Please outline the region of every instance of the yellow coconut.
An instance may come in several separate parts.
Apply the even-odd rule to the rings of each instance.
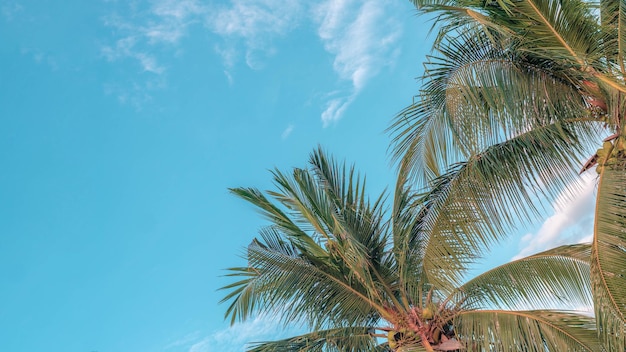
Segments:
[[[429,307],[427,307],[423,309],[422,314],[422,318],[429,320],[428,319],[433,319],[434,314],[433,310]]]
[[[392,330],[387,333],[388,343],[389,347],[393,350],[395,350],[397,347],[397,342],[395,339],[395,335],[396,333],[397,332]]]

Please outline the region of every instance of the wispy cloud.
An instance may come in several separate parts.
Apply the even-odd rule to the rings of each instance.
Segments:
[[[390,64],[398,54],[396,43],[401,34],[401,28],[398,20],[387,11],[390,7],[387,2],[378,0],[357,1],[349,0],[329,0],[314,8],[313,12],[315,21],[319,24],[318,34],[326,50],[335,56],[333,67],[340,79],[351,83],[351,89],[338,97],[334,97],[327,102],[326,108],[322,114],[322,121],[325,126],[340,119],[347,108],[364,87],[367,82],[380,71],[382,67]]]
[[[291,124],[282,132],[281,136],[281,140],[282,138],[284,140],[288,138],[293,131],[295,126],[292,124]]]
[[[48,66],[53,72],[59,70],[59,64],[55,57],[39,49],[33,48],[22,47],[20,50],[21,55],[30,56],[35,63]]]
[[[336,122],[342,117],[346,110],[356,97],[356,95],[359,93],[355,91],[349,94],[345,93],[338,97],[334,97],[326,102],[324,110],[321,115],[321,119],[324,127],[329,126],[331,122]]]
[[[215,9],[215,13],[208,18],[212,27],[218,34],[228,36],[237,36],[246,39],[249,45],[259,45],[252,42],[257,39],[271,35],[283,35],[297,25],[299,15],[301,14],[302,6],[299,1],[289,0],[232,0],[228,6],[222,6]]]
[[[158,19],[145,27],[145,35],[151,44],[160,43],[165,43],[176,44],[186,33],[188,27],[192,24],[199,23],[198,16],[204,15],[209,9],[195,0],[159,0],[153,4],[151,11],[152,15]]]
[[[142,111],[146,105],[151,103],[153,99],[151,94],[155,91],[163,89],[166,83],[162,77],[158,76],[145,80],[131,80],[124,82],[106,83],[104,86],[104,93],[107,95],[114,96],[120,104],[131,106],[137,111]]]
[[[119,39],[112,45],[104,45],[101,51],[108,60],[113,61],[129,58],[134,59],[140,64],[144,71],[162,75],[166,68],[158,62],[155,53],[163,45],[176,45],[186,33],[189,26],[194,23],[199,23],[199,16],[205,14],[207,9],[195,0],[157,0],[146,10],[140,10],[134,2],[129,3],[125,11],[131,14],[132,21],[117,14],[113,14],[104,18],[104,24],[119,33]]]
[[[288,331],[281,329],[275,317],[265,316],[260,316],[242,323],[237,323],[230,327],[209,333],[204,336],[198,332],[194,332],[185,336],[180,339],[169,344],[163,349],[167,350],[176,348],[178,350],[183,349],[187,352],[242,352],[246,350],[246,345],[252,342],[270,341],[298,334],[293,328]]]
[[[101,55],[110,62],[133,60],[140,68],[140,72],[143,76],[130,76],[129,82],[119,82],[107,83],[104,88],[106,94],[115,95],[120,103],[133,106],[137,110],[141,110],[146,103],[152,101],[153,90],[166,88],[167,84],[166,76],[167,66],[163,61],[173,51],[175,52],[180,41],[186,34],[189,26],[195,23],[202,23],[201,18],[208,10],[197,0],[155,0],[145,9],[141,7],[139,1],[125,2],[110,1],[111,6],[120,7],[111,14],[103,18],[104,25],[113,29],[116,38],[113,43],[104,44],[101,48]]]
[[[138,61],[144,71],[157,74],[162,74],[166,69],[158,63],[156,57],[148,52],[142,51],[136,48],[138,38],[129,36],[118,40],[117,41],[114,46],[106,46],[102,48],[102,54],[110,61],[114,61],[126,58],[132,58]]]
[[[213,9],[207,19],[207,26],[215,33],[223,38],[224,43],[217,49],[227,67],[233,67],[240,56],[232,54],[238,51],[237,48],[242,47],[246,64],[253,69],[261,69],[263,64],[263,58],[274,54],[276,50],[273,46],[273,40],[277,37],[284,36],[300,24],[303,13],[303,6],[300,1],[290,0],[233,0],[227,5],[219,6]]]
[[[0,13],[1,13],[3,18],[4,18],[8,21],[12,21],[19,13],[23,11],[23,6],[20,4],[14,1],[5,1],[7,2],[3,2],[0,6]]]
[[[556,209],[553,215],[547,218],[536,233],[529,233],[522,237],[520,243],[522,247],[521,251],[512,259],[514,260],[564,244],[587,242],[591,241],[593,234],[593,226],[594,216],[596,181],[595,177],[589,173],[583,175],[581,191],[574,198],[566,194],[565,192],[561,194],[553,205]]]
[[[144,73],[162,75],[168,70],[161,58],[164,50],[179,44],[191,25],[200,24],[217,36],[213,46],[217,54],[223,59],[225,77],[232,86],[234,79],[234,69],[238,63],[243,62],[252,69],[263,69],[268,58],[279,54],[276,41],[299,28],[314,28],[322,46],[333,58],[333,69],[338,78],[337,84],[328,88],[327,98],[321,102],[321,119],[324,126],[328,126],[341,118],[369,81],[385,67],[393,63],[399,52],[397,43],[401,33],[398,7],[390,0],[325,0],[320,3],[311,3],[300,0],[233,0],[220,4],[206,4],[196,0],[154,0],[148,8],[142,10],[136,1],[124,5],[114,4],[126,7],[124,12],[131,13],[125,17],[114,14],[105,18],[105,24],[117,31],[118,37],[114,42],[102,47],[102,55],[110,61],[130,59],[138,63]]]
[[[166,350],[170,350],[176,348],[181,347],[181,346],[186,349],[191,345],[192,345],[197,341],[201,339],[202,339],[202,335],[200,331],[195,331],[193,332],[188,334],[168,344],[162,349]]]

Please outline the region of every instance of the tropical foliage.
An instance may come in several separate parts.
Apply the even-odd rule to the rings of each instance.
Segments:
[[[427,62],[423,86],[414,103],[403,111],[391,126],[394,156],[399,161],[401,173],[406,173],[418,188],[428,189],[450,176],[458,181],[447,190],[452,194],[462,193],[461,208],[490,210],[478,215],[486,222],[487,232],[506,228],[519,219],[531,220],[542,203],[552,198],[563,189],[573,191],[572,184],[580,167],[585,171],[595,166],[599,176],[594,233],[591,254],[591,278],[598,331],[607,351],[624,351],[626,331],[626,105],[626,1],[611,0],[414,0],[417,9],[435,18],[437,35],[433,54]],[[508,215],[498,216],[503,206],[512,210]],[[473,193],[466,189],[468,181],[478,190]],[[594,154],[585,164],[581,162],[589,154]],[[596,153],[587,152],[601,146]]]
[[[230,303],[225,315],[233,322],[244,320],[256,314],[275,316],[284,325],[301,324],[311,332],[283,340],[256,343],[250,351],[452,351],[462,348],[468,351],[595,351],[601,350],[593,317],[574,313],[575,309],[591,306],[590,245],[565,246],[502,265],[467,281],[463,281],[472,264],[486,253],[486,247],[498,240],[497,232],[503,223],[485,220],[501,205],[501,200],[494,199],[468,203],[484,191],[467,186],[467,164],[461,165],[448,174],[435,178],[428,192],[416,194],[401,174],[395,189],[391,206],[386,205],[387,197],[384,193],[371,200],[367,195],[365,180],[355,170],[332,160],[320,149],[311,154],[309,167],[286,174],[276,169],[273,173],[276,190],[263,192],[253,188],[235,188],[231,192],[252,204],[270,223],[248,247],[246,252],[247,266],[229,269],[234,282],[223,288],[227,293],[222,302]],[[494,186],[507,188],[507,184],[500,182]]]

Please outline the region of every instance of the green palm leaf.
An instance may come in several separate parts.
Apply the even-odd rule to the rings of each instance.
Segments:
[[[385,348],[379,346],[371,334],[372,328],[368,327],[346,327],[317,331],[277,341],[253,343],[251,348],[246,351],[251,352],[335,352],[356,352],[377,351],[384,352]]]
[[[537,204],[551,199],[563,189],[571,191],[572,170],[597,136],[589,132],[590,121],[600,122],[618,137],[614,143],[604,142],[616,146],[626,138],[624,49],[626,45],[626,1],[542,0],[414,0],[419,11],[437,17],[438,36],[424,76],[425,82],[416,102],[401,113],[391,127],[394,157],[399,162],[401,174],[406,174],[427,190],[418,218],[409,232],[428,239],[419,242],[425,274],[429,279],[446,265],[458,271],[482,250],[475,244],[490,245],[484,239],[497,238],[520,217],[523,223],[534,215]],[[626,332],[626,224],[624,210],[626,170],[612,166],[626,157],[620,146],[617,161],[609,162],[600,154],[592,157],[584,169],[598,162],[601,175],[590,273],[599,333],[608,350],[624,351]],[[468,285],[479,287],[467,302],[481,306],[514,307],[539,303],[537,295],[550,292],[548,304],[562,304],[558,299],[571,289],[577,299],[567,304],[589,303],[585,287],[590,279],[581,276],[587,264],[579,259],[553,253],[512,263],[480,276]],[[517,277],[513,283],[499,287],[507,276]],[[514,209],[505,215],[498,214],[498,209]],[[438,275],[455,284],[454,276]],[[546,273],[540,270],[542,265],[554,269]],[[443,279],[436,283],[447,287]],[[545,283],[548,279],[556,282],[551,285]]]
[[[519,20],[519,31],[526,33],[532,32],[533,39],[532,44],[536,50],[529,46],[528,50],[532,50],[536,54],[560,60],[564,59],[572,63],[577,63],[581,69],[588,64],[590,55],[597,51],[599,47],[599,40],[596,21],[593,17],[589,4],[583,1],[575,0],[562,1],[546,0],[525,0],[506,7]]]
[[[234,268],[232,275],[247,278],[227,287],[231,292],[223,301],[233,300],[226,314],[233,321],[246,318],[253,309],[272,313],[286,304],[294,307],[283,318],[285,323],[306,317],[316,329],[329,323],[328,317],[333,316],[334,322],[353,323],[387,314],[384,305],[388,302],[400,307],[397,275],[385,251],[388,239],[388,227],[383,220],[382,195],[373,204],[366,198],[365,183],[353,170],[346,172],[346,168],[326,157],[321,149],[311,155],[311,170],[295,168],[291,177],[276,170],[272,173],[278,190],[267,192],[278,204],[271,201],[257,190],[241,188],[231,191],[255,205],[274,225],[260,233],[264,238],[248,248],[249,268]],[[408,309],[409,301],[404,294],[404,308]],[[284,243],[290,244],[285,252]]]
[[[301,228],[282,210],[274,204],[258,190],[253,188],[234,188],[229,190],[235,195],[247,201],[256,206],[256,209],[292,240],[294,244],[302,251],[312,256],[323,257],[327,254],[320,245]]]
[[[419,203],[420,197],[412,191],[405,174],[401,174],[397,180],[393,204],[392,219],[393,247],[390,266],[396,268],[398,275],[398,284],[402,291],[406,293],[406,297],[418,298],[418,304],[422,306],[421,300],[432,286],[429,282],[423,266],[423,255],[422,251],[429,239],[422,230],[423,220],[428,211],[426,207],[413,206]],[[405,301],[405,306],[410,303]]]
[[[421,184],[439,175],[452,163],[466,159],[481,152],[489,146],[499,143],[532,129],[567,120],[576,121],[591,116],[578,87],[572,85],[566,71],[559,71],[545,62],[519,53],[514,46],[508,48],[492,43],[480,33],[467,32],[459,37],[453,37],[436,47],[440,55],[429,62],[425,76],[427,80],[416,103],[400,113],[389,129],[393,137],[393,155],[396,160],[402,160],[402,166],[409,169]]]
[[[477,307],[476,294],[510,301],[510,306],[518,307],[525,294],[529,296],[549,287],[544,280],[553,279],[557,283],[551,292],[557,295],[569,289],[575,298],[584,296],[585,282],[581,276],[586,263],[578,258],[574,249],[527,260],[525,268],[534,268],[539,273],[536,263],[548,264],[555,272],[530,279],[530,271],[521,274],[522,261],[476,280],[464,289],[475,296],[448,295],[457,291],[454,285],[461,280],[469,265],[484,252],[489,243],[499,238],[506,223],[487,218],[498,215],[498,208],[511,200],[486,199],[515,186],[495,180],[490,187],[501,190],[487,191],[488,179],[472,181],[471,175],[488,175],[492,157],[503,154],[495,147],[434,180],[426,193],[414,194],[405,173],[399,177],[390,218],[384,211],[384,195],[371,202],[367,198],[363,179],[355,172],[329,158],[320,150],[312,153],[310,169],[295,169],[291,175],[273,171],[276,190],[262,193],[253,189],[234,189],[233,192],[255,205],[271,222],[247,248],[247,266],[228,269],[235,282],[224,287],[227,293],[222,302],[229,303],[225,316],[233,322],[246,319],[256,313],[272,316],[283,325],[302,324],[314,332],[283,340],[261,343],[251,347],[253,351],[301,350],[306,351],[432,351],[445,346],[455,334],[449,323],[456,316],[464,316],[464,309]],[[521,277],[510,290],[494,284],[493,280],[515,274]],[[551,335],[544,338],[547,346],[560,346],[557,338]],[[495,292],[481,291],[477,282],[481,280]],[[389,332],[377,335],[366,327]],[[388,338],[383,343],[374,338]],[[521,287],[526,282],[534,287]]]
[[[504,352],[513,351],[581,351],[596,352],[602,349],[596,337],[595,323],[593,318],[568,312],[556,311],[514,311],[494,310],[492,311],[469,311],[460,313],[456,321],[458,335],[469,341],[466,346],[468,352],[477,351],[500,351]]]
[[[413,222],[404,220],[400,223],[411,224],[410,228],[393,227],[395,232],[408,235],[406,245],[402,248],[405,256],[413,252],[414,259],[423,262],[424,274],[429,282],[440,288],[449,289],[460,285],[467,267],[520,219],[533,220],[539,212],[532,204],[537,204],[537,194],[543,194],[546,199],[553,199],[562,189],[569,187],[572,191],[578,177],[573,171],[578,162],[576,147],[580,146],[579,139],[586,135],[594,136],[594,129],[588,129],[578,132],[579,122],[572,124],[564,122],[533,129],[502,143],[491,147],[467,161],[457,165],[431,183],[432,189],[419,198],[410,200],[418,205],[412,213],[404,212],[405,216],[410,216]],[[402,198],[397,194],[397,200],[409,201],[406,197]],[[509,167],[501,167],[504,162]],[[500,209],[510,209],[506,213]]]
[[[563,246],[505,264],[484,273],[471,280],[459,288],[466,306],[473,309],[490,308],[519,310],[526,309],[549,309],[590,310],[593,305],[591,294],[591,284],[589,275],[591,246],[584,244]]]
[[[605,52],[611,63],[618,67],[623,75],[626,71],[624,62],[626,47],[626,4],[622,1],[608,0],[600,1],[602,31],[604,35],[603,39]]]
[[[593,10],[596,5],[591,2],[576,0],[557,1],[549,0],[526,0],[513,2],[501,0],[487,2],[478,0],[413,0],[421,13],[435,13],[440,23],[440,39],[446,33],[469,28],[483,31],[494,40],[498,35],[515,40],[523,44],[518,50],[559,62],[560,67],[572,67],[578,70],[586,69],[588,64],[597,67],[605,67],[601,58],[605,57],[603,35]],[[593,72],[603,79],[609,78]]]
[[[232,301],[225,315],[231,317],[231,322],[248,318],[252,312],[272,314],[279,311],[283,313],[280,317],[284,324],[306,321],[315,329],[330,323],[345,324],[367,324],[377,321],[376,308],[379,308],[362,286],[347,279],[349,272],[339,261],[313,262],[308,260],[295,248],[285,244],[286,239],[273,229],[269,228],[262,232],[263,240],[254,242],[248,249],[248,268],[231,268],[229,276],[244,277],[244,279],[222,288],[231,291],[221,302]],[[284,306],[290,306],[289,310],[284,310]]]
[[[613,169],[607,168],[601,175],[598,190],[595,231],[592,250],[592,259],[591,264],[593,284],[593,292],[596,302],[595,311],[598,323],[598,328],[605,342],[610,350],[623,350],[625,345],[624,341],[626,333],[626,210],[624,206],[626,198],[626,174],[623,169]]]

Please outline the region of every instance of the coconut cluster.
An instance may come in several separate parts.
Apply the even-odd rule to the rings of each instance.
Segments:
[[[601,174],[607,167],[613,169],[624,168],[626,165],[626,137],[622,136],[618,136],[612,140],[605,140],[602,147],[596,151],[598,165],[596,168],[596,173]]]
[[[454,338],[455,334],[452,318],[456,313],[451,309],[429,302],[423,307],[413,307],[408,315],[397,320],[393,328],[388,331],[387,335],[388,345],[391,350],[396,351],[403,351],[405,347],[415,346],[426,340],[436,351],[454,351],[462,348],[461,344]]]

